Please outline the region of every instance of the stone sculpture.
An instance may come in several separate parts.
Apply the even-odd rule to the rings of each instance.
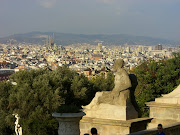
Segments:
[[[130,93],[128,92],[129,90],[127,89],[131,87],[131,82],[129,77],[127,73],[123,68],[124,63],[122,59],[117,59],[119,60],[116,60],[113,67],[113,71],[115,72],[115,78],[114,82],[115,86],[112,91],[102,92],[97,92],[95,97],[91,102],[90,104],[84,107],[85,108],[91,109],[93,106],[98,104],[105,103],[112,104],[112,105],[116,104],[120,105],[124,105],[127,104],[123,101],[126,101],[129,96]]]
[[[16,135],[22,135],[22,127],[20,125],[20,118],[18,114],[12,114],[14,115],[16,119],[15,124],[15,131]]]
[[[95,96],[89,105],[83,107],[87,117],[94,117],[99,118],[108,117],[111,119],[116,119],[125,120],[138,117],[138,115],[133,106],[131,103],[130,93],[131,81],[128,74],[123,67],[124,63],[122,59],[117,59],[114,64],[113,69],[113,70],[115,73],[115,78],[114,83],[115,85],[112,91],[101,92],[97,92]],[[114,112],[111,111],[114,110]]]
[[[125,70],[124,68],[123,70],[124,61],[121,59],[117,59],[119,60],[116,60],[114,64],[113,71],[114,71],[116,75],[115,74],[115,79],[114,84],[115,82],[115,87],[113,88],[113,92],[120,92],[127,89],[131,87],[131,82],[128,74]]]
[[[178,85],[178,87],[168,94],[162,95],[164,97],[180,97],[180,85]]]

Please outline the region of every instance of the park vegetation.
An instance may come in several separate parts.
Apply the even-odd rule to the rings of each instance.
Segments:
[[[106,80],[102,75],[97,76],[96,79],[90,80],[82,74],[78,74],[77,72],[71,70],[65,66],[63,67],[59,67],[56,71],[52,71],[48,69],[44,69],[25,71],[21,71],[17,72],[10,77],[9,81],[0,82],[0,135],[14,135],[14,125],[15,119],[12,114],[18,113],[21,119],[20,123],[23,129],[23,134],[30,135],[57,135],[58,127],[58,122],[52,117],[52,113],[56,111],[63,112],[69,112],[70,110],[77,111],[73,108],[80,109],[82,105],[87,105],[92,99],[97,91],[107,90],[111,90],[113,83],[110,79],[113,75],[112,73],[108,73]],[[107,83],[106,87],[102,87],[106,84]]]
[[[142,116],[148,116],[149,112],[149,108],[147,107],[145,103],[150,101],[154,101],[156,99],[155,98],[159,97],[163,94],[166,94],[170,92],[176,88],[180,83],[180,53],[179,53],[175,55],[174,54],[174,58],[166,60],[162,60],[158,61],[152,60],[144,61],[137,67],[135,69],[133,73],[135,74],[138,80],[138,84],[136,88],[135,93],[136,100],[141,112]]]

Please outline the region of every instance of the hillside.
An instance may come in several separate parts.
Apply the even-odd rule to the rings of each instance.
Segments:
[[[103,43],[103,45],[122,45],[128,43],[126,44],[135,45],[153,45],[160,44],[167,45],[172,44],[170,45],[180,44],[180,42],[175,41],[171,40],[162,39],[158,38],[147,37],[143,36],[135,36],[123,34],[114,34],[110,35],[100,34],[89,35],[83,34],[75,34],[59,33],[55,33],[57,32],[54,33],[55,39],[55,43],[58,45],[66,45],[80,43],[84,43],[97,44],[97,42],[102,41]],[[7,37],[1,38],[0,39],[0,43],[8,43],[10,40],[10,38],[13,44],[13,42],[22,43],[24,42],[29,43],[34,43],[43,44],[43,43],[46,39],[48,35],[52,35],[52,32],[29,32],[31,33],[19,34],[15,34]]]

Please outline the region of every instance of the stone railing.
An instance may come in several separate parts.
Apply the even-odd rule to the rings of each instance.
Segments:
[[[165,126],[163,130],[166,135],[180,135],[180,122],[178,122],[167,126]],[[130,135],[156,135],[157,131],[157,130],[155,127],[154,129],[150,129],[137,132],[129,134]]]

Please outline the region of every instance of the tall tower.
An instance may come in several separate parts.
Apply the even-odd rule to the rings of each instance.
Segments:
[[[53,36],[49,36],[48,34],[48,37],[46,41],[46,44],[47,48],[52,49],[54,46],[54,34],[53,32]]]
[[[52,42],[54,45],[54,34],[53,32],[53,37]]]
[[[98,43],[98,51],[102,51],[102,43]]]
[[[162,50],[162,46],[163,45],[159,44],[155,46],[155,50]]]
[[[49,46],[49,34],[46,40],[46,46],[48,49]]]

